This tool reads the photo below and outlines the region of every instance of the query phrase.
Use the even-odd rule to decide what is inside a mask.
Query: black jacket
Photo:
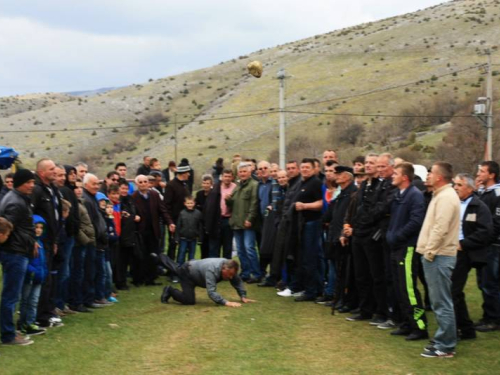
[[[184,209],[180,214],[178,219],[176,225],[175,237],[176,241],[183,239],[192,241],[198,239],[199,242],[202,242],[203,236],[202,215],[200,211],[195,209],[191,211]]]
[[[462,222],[462,226],[464,238],[460,243],[462,249],[470,259],[473,264],[478,265],[486,263],[487,257],[487,249],[491,242],[493,230],[493,220],[489,209],[475,194],[469,203],[465,211]]]
[[[481,201],[486,204],[489,209],[492,216],[493,222],[492,244],[496,245],[500,245],[500,184],[498,184],[493,186],[489,189],[485,190],[480,196]]]
[[[373,178],[370,185],[368,185],[368,180],[364,181],[357,192],[356,203],[350,223],[353,229],[353,236],[360,237],[372,236],[378,230],[377,222],[374,217],[373,212],[376,208],[380,191],[377,186],[382,182],[377,178]]]
[[[88,212],[90,218],[94,227],[95,232],[96,244],[97,249],[101,250],[106,248],[108,244],[107,231],[106,224],[104,219],[100,213],[98,203],[95,197],[89,193],[85,188],[83,194],[84,204]]]
[[[62,207],[61,200],[62,196],[58,189],[53,184],[49,185],[45,185],[41,180],[37,174],[35,177],[35,187],[31,198],[33,206],[33,214],[43,217],[47,224],[47,230],[46,239],[49,246],[51,246],[57,242],[58,234],[61,226],[62,218]]]
[[[124,197],[120,197],[121,209],[122,214],[121,219],[121,226],[120,245],[124,247],[131,247],[135,246],[136,242],[137,223],[134,220],[137,213],[135,206],[130,195]],[[124,216],[123,213],[126,212],[130,215],[128,216]]]
[[[29,196],[20,193],[14,189],[5,196],[0,204],[0,215],[8,220],[14,225],[14,229],[5,243],[0,245],[0,250],[7,252],[21,254],[28,257],[32,257],[35,240],[35,232],[33,220],[33,214],[31,202]]]
[[[167,211],[173,221],[176,222],[180,213],[184,208],[184,198],[190,195],[189,191],[185,183],[181,181],[177,178],[174,179],[167,184],[165,191],[164,202]]]
[[[357,189],[354,183],[352,183],[341,191],[337,197],[331,201],[330,201],[327,212],[323,215],[323,223],[329,223],[327,241],[330,243],[338,243],[343,229],[344,221],[349,203],[351,200],[352,195],[356,193]]]
[[[11,190],[6,187],[8,186],[2,186],[0,190],[0,203],[2,200],[5,196],[5,195]]]
[[[209,235],[209,238],[215,239],[220,237],[221,221],[221,212],[220,205],[221,195],[220,190],[221,184],[217,183],[206,198],[202,213],[203,215],[203,220],[205,228],[205,232]]]

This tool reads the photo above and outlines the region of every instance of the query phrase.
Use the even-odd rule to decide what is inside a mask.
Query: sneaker
[[[394,329],[398,326],[390,319],[389,319],[385,321],[385,322],[378,325],[377,324],[377,328],[385,330],[392,329]]]
[[[295,302],[302,302],[311,301],[315,301],[315,298],[313,297],[308,297],[308,296],[305,295],[305,294],[295,298]]]
[[[95,303],[100,305],[109,306],[113,304],[114,303],[107,301],[109,300],[103,299],[99,300],[96,300],[94,301]]]
[[[349,317],[346,318],[347,321],[362,321],[369,320],[372,318],[364,316],[360,314],[357,315],[353,315]]]
[[[64,325],[64,323],[60,322],[54,322],[56,323],[51,323],[51,328],[63,327]]]
[[[30,345],[34,343],[34,341],[27,338],[21,337],[23,336],[16,335],[16,336],[13,340],[9,342],[3,343],[4,346],[25,346]]]
[[[421,354],[422,357],[431,358],[453,358],[455,353],[453,352],[444,352],[434,348],[434,350],[430,350],[428,351],[424,350]]]
[[[174,283],[179,283],[179,278],[177,276],[173,276],[171,280],[173,284]]]
[[[305,291],[301,291],[293,293],[293,297],[300,297],[304,295],[305,293]]]
[[[407,341],[414,341],[424,339],[428,339],[429,337],[427,330],[419,330],[411,333],[404,339]]]
[[[111,296],[107,298],[108,302],[114,303],[118,303],[119,302],[118,299],[112,296]]]
[[[106,306],[106,305],[94,303],[88,303],[90,304],[85,304],[83,305],[87,308],[91,308],[93,309],[102,308]]]
[[[66,315],[63,310],[60,309],[56,307],[53,312],[53,314],[59,317],[63,317],[66,316]]]
[[[40,327],[35,324],[31,324],[26,326],[22,328],[24,328],[24,332],[28,335],[32,336],[41,335],[46,333],[46,330]]]
[[[373,326],[377,326],[386,322],[388,320],[384,317],[378,316],[374,316],[369,322],[370,325]]]
[[[58,317],[52,317],[47,320],[51,323],[62,323],[62,319]]]
[[[293,295],[292,291],[288,288],[280,292],[277,292],[278,297],[279,296],[286,297],[292,297]]]

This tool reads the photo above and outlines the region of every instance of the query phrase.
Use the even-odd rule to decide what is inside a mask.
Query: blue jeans
[[[438,327],[434,336],[435,348],[441,351],[448,352],[453,351],[457,343],[457,339],[456,324],[453,301],[451,291],[451,276],[456,263],[456,256],[444,256],[436,255],[432,263],[422,256],[422,263],[429,291],[431,306],[434,312]]]
[[[177,262],[179,266],[185,263],[186,259],[186,253],[188,253],[188,259],[190,260],[194,259],[196,250],[196,240],[192,240],[180,239],[179,246]]]
[[[108,259],[105,263],[105,289],[104,287],[105,293],[104,292],[105,296],[106,299],[110,297],[112,292],[113,292],[113,273],[111,263]]]
[[[74,245],[75,241],[74,237],[68,237],[62,248],[59,249],[59,254],[62,258],[62,263],[59,270],[58,275],[57,291],[57,295],[55,303],[58,308],[62,310],[64,309],[65,305],[68,301],[69,290],[70,270],[70,266],[72,255]]]
[[[1,341],[5,343],[11,342],[16,337],[16,328],[14,324],[14,315],[16,305],[20,297],[29,259],[24,255],[5,252],[0,252],[0,263],[2,264],[3,280],[3,285],[1,302],[0,307],[0,319]]]
[[[105,298],[105,293],[106,285],[105,287],[106,279],[106,270],[105,251],[97,250],[95,254],[96,254],[95,259],[95,300],[101,300]]]
[[[215,238],[209,237],[209,257],[214,258],[220,258],[220,249],[222,245],[223,257],[227,259],[232,259],[232,249],[233,231],[229,225],[229,218],[222,217],[221,221],[220,234],[220,238]]]
[[[87,305],[94,303],[96,296],[95,284],[96,274],[96,247],[92,245],[87,245],[86,249],[85,258],[85,271],[83,283],[83,303]]]
[[[487,264],[481,268],[483,269],[477,271],[477,279],[478,285],[482,292],[483,300],[483,320],[495,323],[500,325],[500,277],[499,273],[500,253],[500,247],[491,245],[488,250],[487,255]]]
[[[42,284],[34,284],[31,282],[25,282],[23,286],[22,292],[22,296],[20,304],[20,321],[22,325],[30,325],[34,323],[36,319],[38,303],[42,286]]]
[[[240,277],[243,279],[248,279],[252,276],[257,279],[261,278],[261,274],[259,261],[256,249],[256,235],[254,230],[250,229],[240,229],[233,231],[237,246],[238,255],[241,265],[241,270]]]
[[[70,286],[69,301],[70,306],[75,308],[83,304],[83,287],[85,271],[86,246],[79,245],[74,247],[73,255],[71,261],[71,268],[69,286]]]

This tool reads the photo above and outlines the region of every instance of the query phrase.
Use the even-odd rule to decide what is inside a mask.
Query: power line
[[[335,116],[358,117],[378,117],[401,118],[441,118],[445,117],[462,118],[476,118],[472,115],[449,115],[451,114],[443,115],[406,115],[384,114],[368,114],[346,113],[331,113],[323,112],[301,111],[285,111],[286,113],[299,114],[323,115],[328,116]]]

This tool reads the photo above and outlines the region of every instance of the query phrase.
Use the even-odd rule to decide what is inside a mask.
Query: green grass
[[[388,332],[371,327],[366,323],[345,321],[345,315],[330,315],[330,309],[310,303],[296,303],[291,299],[277,297],[273,288],[260,288],[252,284],[248,287],[249,297],[257,299],[258,303],[246,305],[238,309],[217,306],[208,298],[204,289],[197,289],[197,306],[181,306],[174,302],[165,305],[158,302],[162,287],[143,287],[120,293],[118,304],[87,314],[81,314],[64,318],[65,327],[50,329],[46,335],[35,337],[35,343],[27,347],[0,347],[1,374],[146,374],[150,373],[181,374],[342,374],[349,373],[392,374],[490,374],[500,367],[500,332],[478,335],[478,340],[459,342],[455,359],[426,359],[419,356],[426,341],[407,343],[401,337],[391,337]],[[480,297],[471,274],[468,289],[468,300],[473,320],[480,318]],[[231,300],[237,300],[237,294],[226,281],[219,285],[220,292]],[[430,314],[431,333],[436,329],[434,317]]]

